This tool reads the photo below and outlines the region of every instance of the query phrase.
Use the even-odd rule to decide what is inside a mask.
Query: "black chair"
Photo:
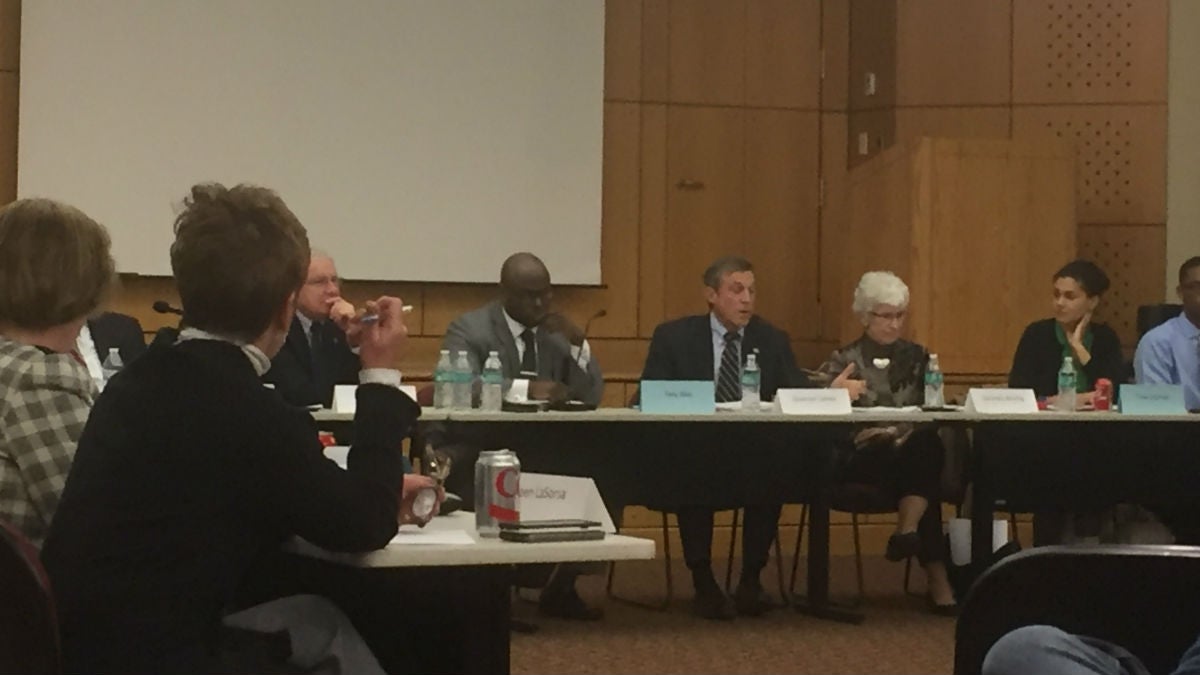
[[[0,520],[0,596],[0,673],[24,673],[32,675],[55,674],[62,672],[61,651],[56,615],[48,578],[40,562],[37,550],[21,531]]]
[[[978,578],[967,597],[956,628],[955,675],[980,674],[983,659],[993,644],[1007,633],[1019,627],[1037,624],[1053,625],[1067,632],[1103,639],[1121,645],[1140,658],[1153,673],[1171,671],[1184,651],[1198,638],[1200,626],[1200,547],[1123,545],[1119,546],[1050,546],[1023,551],[1002,559]]]
[[[1139,339],[1150,330],[1179,315],[1182,311],[1182,304],[1164,303],[1160,304],[1139,306],[1137,312],[1137,327]]]

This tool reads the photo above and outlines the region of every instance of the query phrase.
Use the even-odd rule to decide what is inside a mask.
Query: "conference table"
[[[435,518],[423,529],[406,528],[386,548],[363,554],[332,553],[298,538],[285,546],[290,552],[347,566],[375,570],[399,570],[405,568],[454,568],[459,574],[453,582],[478,589],[458,596],[469,606],[459,607],[459,613],[467,619],[445,649],[454,649],[463,662],[464,673],[508,673],[510,648],[510,594],[511,566],[519,564],[653,559],[656,545],[652,540],[618,535],[607,535],[604,539],[591,541],[544,542],[535,544],[517,543],[482,537],[476,533],[473,513],[457,512]],[[430,640],[443,639],[448,636],[430,636]]]
[[[970,429],[974,439],[967,466],[977,505],[993,503],[1016,513],[1056,509],[1086,511],[1124,502],[1200,511],[1200,415],[1127,415],[1114,412],[1054,412],[996,415],[954,410],[932,412],[861,408],[848,415],[787,415],[769,412],[720,411],[702,415],[661,415],[631,409],[487,413],[476,410],[427,410],[421,425],[437,425],[446,436],[484,448],[510,448],[517,452],[524,470],[593,477],[617,523],[623,506],[637,504],[664,511],[681,504],[703,504],[731,508],[747,504],[808,503],[810,511],[806,598],[797,599],[797,610],[820,617],[857,623],[863,617],[829,602],[829,491],[832,485],[833,445],[861,426],[902,423],[954,426]],[[975,508],[971,514],[974,574],[990,562],[992,510]],[[313,414],[324,426],[345,429],[352,415],[324,411]]]

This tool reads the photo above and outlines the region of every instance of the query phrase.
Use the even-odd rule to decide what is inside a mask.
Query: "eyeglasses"
[[[883,321],[890,322],[894,321],[899,322],[904,320],[906,316],[906,312],[902,311],[891,313],[880,313],[872,311],[868,313],[872,317]]]

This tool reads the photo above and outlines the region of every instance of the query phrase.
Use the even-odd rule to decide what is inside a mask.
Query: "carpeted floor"
[[[903,563],[889,563],[878,557],[865,560],[867,598],[861,608],[867,619],[859,626],[814,619],[783,607],[760,619],[740,618],[732,622],[710,622],[690,615],[691,580],[681,565],[676,571],[676,600],[667,612],[656,612],[605,599],[603,577],[582,578],[579,587],[584,598],[605,607],[607,615],[600,623],[581,623],[541,618],[531,602],[517,601],[513,616],[534,622],[539,627],[534,634],[513,634],[511,660],[513,673],[948,673],[952,671],[954,620],[927,613],[924,598],[903,595]],[[644,600],[661,599],[663,587],[661,560],[619,563],[617,585],[619,594]],[[840,558],[833,561],[833,590],[835,597],[848,597],[854,586],[853,560]],[[763,580],[773,591],[774,568],[768,568]],[[914,590],[924,589],[922,574],[914,570]]]

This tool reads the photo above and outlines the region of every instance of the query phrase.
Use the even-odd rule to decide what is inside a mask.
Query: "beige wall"
[[[1200,255],[1200,38],[1200,3],[1189,0],[1172,0],[1170,5],[1171,19],[1168,72],[1169,91],[1168,108],[1167,197],[1166,255],[1163,299],[1176,303],[1177,270],[1180,264],[1191,256]]]

